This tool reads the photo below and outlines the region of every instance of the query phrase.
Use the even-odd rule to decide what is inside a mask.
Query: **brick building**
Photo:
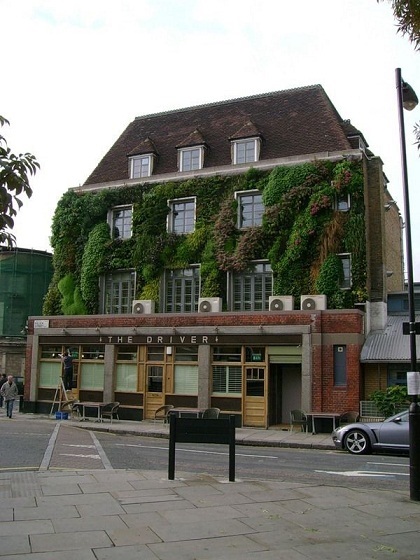
[[[265,427],[288,422],[291,409],[340,412],[357,408],[364,389],[359,357],[367,332],[385,323],[387,295],[391,281],[394,290],[403,289],[402,255],[398,209],[391,199],[380,159],[371,152],[362,133],[348,121],[342,119],[321,86],[312,86],[138,117],[130,123],[83,185],[67,192],[59,202],[53,223],[54,276],[44,307],[44,317],[30,317],[25,392],[26,408],[44,411],[51,406],[61,374],[60,353],[69,348],[74,363],[73,392],[81,400],[121,402],[120,416],[136,419],[151,418],[161,404],[205,408],[212,406],[236,415],[240,425]]]

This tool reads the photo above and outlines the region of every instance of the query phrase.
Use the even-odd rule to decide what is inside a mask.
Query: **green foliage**
[[[14,235],[6,230],[14,228],[14,218],[17,214],[16,206],[19,210],[23,205],[20,195],[25,194],[29,199],[32,195],[32,190],[29,183],[30,177],[35,175],[40,166],[33,154],[27,153],[16,155],[10,149],[4,136],[0,135],[0,243],[6,243],[10,246],[14,244],[16,240]],[[11,123],[5,118],[0,116],[0,128]]]
[[[83,255],[80,282],[80,289],[83,299],[86,303],[88,313],[93,314],[98,313],[99,293],[99,278],[104,265],[104,261],[110,241],[110,233],[108,224],[104,222],[95,226],[89,235],[88,240]]]
[[[336,254],[330,254],[322,264],[319,275],[315,283],[315,288],[318,293],[324,294],[331,298],[338,290],[344,278],[343,268],[341,260]]]
[[[316,163],[276,168],[270,172],[251,169],[243,175],[192,179],[185,181],[136,186],[85,193],[70,191],[63,196],[58,205],[53,220],[52,240],[55,273],[44,307],[53,315],[61,308],[66,313],[83,300],[87,313],[97,313],[100,277],[115,270],[135,270],[137,280],[135,298],[159,300],[160,281],[165,269],[184,268],[194,263],[200,263],[201,297],[226,296],[226,274],[245,271],[253,260],[268,259],[273,269],[275,294],[298,296],[303,293],[327,293],[329,307],[348,307],[366,295],[366,267],[362,169],[360,163]],[[192,196],[197,197],[195,231],[185,236],[167,232],[168,201]],[[238,203],[233,193],[250,189],[262,191],[265,208],[262,226],[237,229]],[[107,217],[110,209],[125,204],[133,204],[133,225],[131,239],[110,239]],[[350,252],[352,257],[352,289],[344,292],[338,288],[342,273],[336,256],[336,252]],[[340,213],[333,210],[336,194],[351,194],[352,206],[350,212]],[[63,290],[61,282],[69,277],[73,279],[72,287]]]
[[[375,402],[379,411],[386,417],[391,416],[400,410],[403,406],[408,405],[408,401],[407,390],[405,386],[393,385],[382,391],[380,390],[373,391],[370,395],[370,400]]]
[[[65,315],[82,315],[87,313],[87,309],[83,302],[79,289],[75,282],[74,276],[72,274],[68,274],[58,282],[58,288],[62,296],[62,313]]]

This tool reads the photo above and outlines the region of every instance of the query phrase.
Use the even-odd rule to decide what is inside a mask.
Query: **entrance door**
[[[243,417],[243,425],[245,426],[266,427],[265,381],[265,367],[245,367],[245,393]]]
[[[163,383],[163,375],[164,367],[161,365],[147,365],[146,386],[146,393],[145,395],[146,399],[144,412],[144,416],[146,419],[150,419],[154,418],[155,411],[164,404]]]
[[[269,426],[278,425],[283,423],[282,414],[282,366],[279,364],[270,364],[269,369],[269,387],[268,396],[269,400],[268,405],[268,420]]]

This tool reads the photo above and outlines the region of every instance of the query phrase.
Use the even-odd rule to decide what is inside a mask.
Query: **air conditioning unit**
[[[198,312],[222,312],[222,298],[218,297],[211,297],[209,298],[199,298],[198,305]]]
[[[151,314],[155,312],[155,302],[152,300],[134,300],[132,304],[132,313],[135,314]]]
[[[326,295],[321,295],[301,295],[301,310],[311,311],[312,310],[323,310],[327,309],[327,299]]]
[[[294,309],[294,296],[269,296],[269,311],[290,311]]]

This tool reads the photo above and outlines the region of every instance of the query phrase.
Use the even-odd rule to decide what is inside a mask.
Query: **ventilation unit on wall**
[[[314,310],[323,310],[327,309],[327,299],[326,295],[321,295],[301,295],[301,309],[309,311]]]
[[[198,305],[198,311],[206,313],[207,312],[218,312],[222,311],[222,298],[218,297],[212,297],[208,298],[199,298]]]
[[[290,311],[294,309],[294,296],[269,296],[269,311]]]
[[[150,314],[154,313],[155,309],[155,302],[152,300],[134,300],[132,304],[132,313],[135,314]]]

